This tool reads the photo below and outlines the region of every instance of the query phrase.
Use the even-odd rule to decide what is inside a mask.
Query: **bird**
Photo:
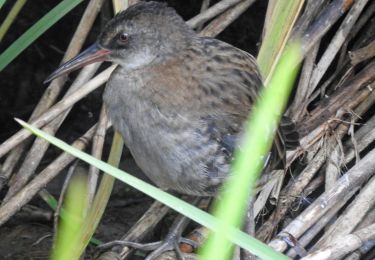
[[[255,58],[248,53],[218,39],[200,36],[186,24],[182,17],[171,7],[164,3],[151,1],[147,2],[141,1],[118,14],[109,21],[94,44],[76,57],[59,67],[47,80],[48,81],[93,62],[102,61],[109,61],[118,65],[107,82],[103,99],[114,127],[122,136],[136,163],[151,181],[162,189],[192,196],[216,196],[230,173],[230,167],[234,151],[238,146],[244,131],[244,125],[253,105],[256,101],[263,86],[262,77]],[[268,164],[278,165],[285,155],[285,149],[298,145],[291,121],[283,117],[283,123],[277,132],[271,154],[272,160],[267,160]]]

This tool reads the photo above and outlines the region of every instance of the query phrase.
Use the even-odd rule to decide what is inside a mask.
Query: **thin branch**
[[[211,7],[204,12],[197,15],[188,21],[187,22],[187,23],[190,27],[195,28],[199,26],[199,24],[205,23],[205,22],[222,13],[234,5],[238,4],[240,2],[244,0],[222,0]]]
[[[373,149],[357,164],[353,167],[337,181],[337,184],[333,188],[319,196],[316,200],[295,219],[284,228],[282,232],[286,232],[291,234],[295,237],[298,238],[308,229],[333,206],[344,199],[348,193],[358,190],[363,183],[375,172],[375,149]],[[279,252],[283,252],[287,247],[286,243],[279,239],[275,239],[268,244]]]
[[[85,84],[78,90],[68,97],[63,99],[46,112],[32,122],[35,127],[41,127],[45,125],[52,120],[57,116],[77,102],[91,92],[106,82],[114,69],[117,65],[113,65],[99,74],[94,78]],[[29,131],[25,129],[22,129],[5,141],[0,145],[0,158],[31,135]]]

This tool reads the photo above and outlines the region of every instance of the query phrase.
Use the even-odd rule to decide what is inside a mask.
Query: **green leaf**
[[[0,72],[12,61],[25,49],[32,43],[41,35],[54,24],[81,2],[84,0],[64,0],[44,16],[21,36],[9,47],[0,55]]]
[[[70,183],[65,202],[66,213],[64,218],[61,218],[58,230],[56,242],[51,259],[56,260],[79,259],[73,256],[72,251],[80,241],[77,235],[81,233],[81,230],[84,223],[84,213],[88,206],[86,195],[87,191],[87,180],[81,176],[77,175],[74,175]]]
[[[5,2],[5,0],[0,0],[0,10]]]
[[[0,43],[3,39],[3,38],[11,25],[13,23],[17,16],[20,11],[26,2],[28,0],[17,0],[8,14],[3,22],[0,27]]]
[[[215,217],[187,203],[182,200],[171,195],[125,172],[97,159],[92,156],[70,146],[64,142],[20,120],[16,119],[21,125],[32,132],[36,135],[44,139],[63,150],[109,174],[127,184],[139,190],[149,196],[161,202],[198,223],[207,227],[212,230],[218,230],[221,223]],[[234,243],[248,250],[263,259],[288,259],[287,257],[269,247],[263,243],[249,236],[243,232],[232,227],[227,227],[228,232],[225,235]]]

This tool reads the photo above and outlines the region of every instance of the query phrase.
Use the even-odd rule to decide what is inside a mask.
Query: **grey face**
[[[156,2],[141,2],[130,7],[110,20],[99,37],[97,42],[71,60],[62,65],[47,78],[46,82],[82,67],[88,64],[100,61],[112,61],[127,69],[133,69],[166,60],[191,44],[197,36],[193,30],[188,27],[180,16],[171,8],[162,3]]]
[[[132,69],[151,63],[160,55],[160,49],[163,49],[163,42],[159,32],[151,30],[149,22],[138,19],[136,20],[128,20],[124,19],[120,20],[111,21],[106,27],[103,32],[99,37],[98,42],[102,48],[110,50],[112,52],[109,56],[110,60],[124,67]]]
[[[169,55],[172,55],[188,45],[196,36],[195,32],[188,27],[183,20],[172,8],[168,7],[164,4],[153,2],[136,4],[118,15],[108,23],[99,37],[98,42],[101,47],[111,51],[110,60],[127,68],[136,68],[150,63],[159,61],[160,56],[164,58]]]

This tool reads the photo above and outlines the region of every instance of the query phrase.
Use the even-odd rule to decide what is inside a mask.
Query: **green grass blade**
[[[1,9],[5,2],[5,0],[0,0],[0,9]]]
[[[67,214],[61,220],[59,225],[55,248],[52,255],[51,259],[56,260],[79,259],[79,258],[74,257],[72,251],[80,241],[77,235],[81,233],[81,230],[84,223],[84,213],[88,206],[87,201],[86,195],[87,191],[87,181],[81,176],[74,176],[70,184],[65,201],[65,206]]]
[[[55,7],[30,28],[21,36],[9,47],[0,55],[0,71],[1,71],[26,48],[48,29],[76,6],[84,0],[64,0]]]
[[[141,191],[147,195],[159,201],[172,208],[178,212],[185,215],[196,222],[207,227],[212,230],[217,230],[220,225],[219,221],[215,217],[157,188],[127,173],[93,157],[92,156],[70,146],[66,143],[20,120],[17,120],[21,125],[40,137],[44,139],[63,150],[111,175],[129,185]],[[251,237],[239,230],[232,227],[227,227],[228,233],[226,234],[232,242],[248,250],[263,259],[288,259],[287,257],[269,247],[263,243]]]
[[[86,215],[84,226],[83,224],[82,232],[80,235],[79,243],[72,249],[72,253],[73,259],[78,259],[83,253],[86,247],[93,235],[103,215],[111,194],[115,179],[114,177],[108,174],[104,174],[102,178],[93,202],[87,216]],[[115,132],[112,142],[111,150],[108,161],[109,164],[116,167],[119,165],[124,144],[122,138],[118,132]]]
[[[202,250],[202,254],[201,259],[229,259],[232,251],[232,246],[229,242],[226,236],[229,226],[237,227],[241,227],[247,207],[247,203],[264,164],[264,159],[267,155],[272,145],[273,138],[277,128],[280,117],[285,107],[295,79],[300,58],[299,46],[295,45],[290,47],[280,61],[268,86],[264,88],[254,108],[251,116],[246,125],[246,133],[241,148],[236,151],[235,158],[232,168],[233,176],[227,182],[221,195],[221,199],[214,206],[214,215],[225,223],[221,226],[217,232],[210,235],[208,240]],[[281,257],[273,259],[283,259]]]
[[[43,189],[43,190],[40,191],[39,194],[41,197],[48,205],[51,209],[56,210],[58,203],[56,199],[47,191]],[[91,237],[90,242],[91,244],[98,245],[102,244],[103,242],[93,237]],[[59,214],[60,218],[63,219],[64,219],[67,213],[66,212],[64,208],[61,208]]]
[[[18,14],[26,2],[28,0],[17,0],[17,1],[12,8],[8,14],[0,27],[0,43],[2,40],[9,28],[16,18]]]

